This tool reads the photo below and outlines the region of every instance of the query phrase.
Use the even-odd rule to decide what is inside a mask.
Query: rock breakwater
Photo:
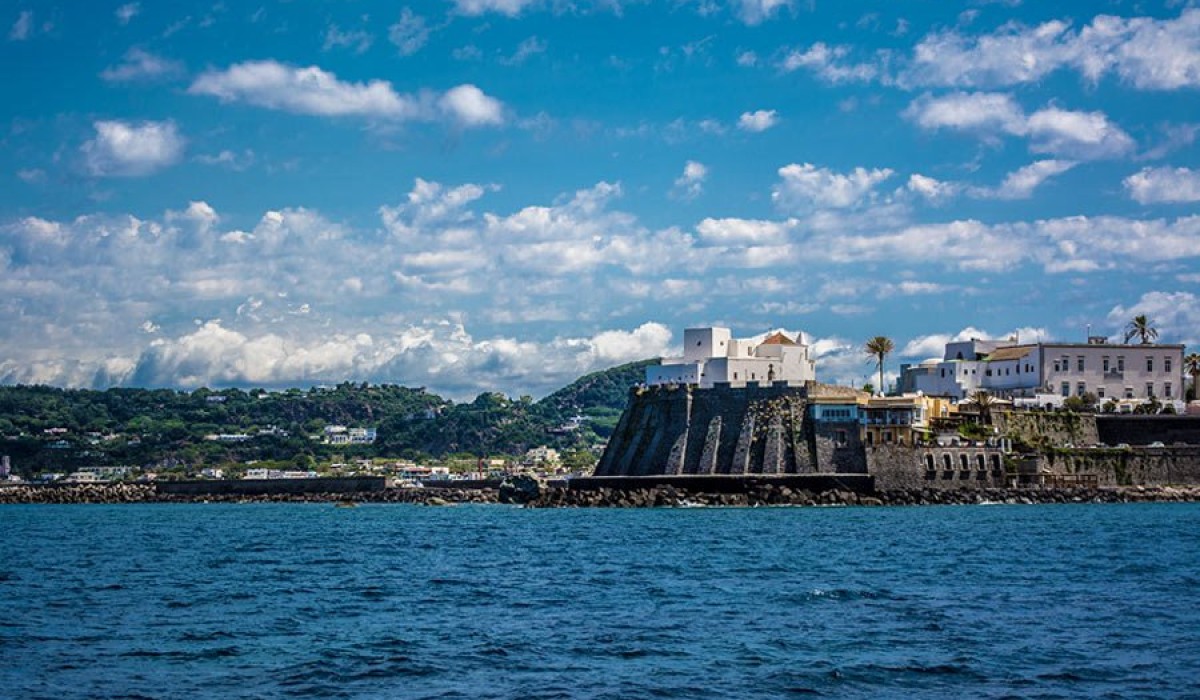
[[[900,489],[861,494],[846,490],[815,492],[783,486],[766,485],[741,493],[705,493],[669,486],[634,489],[614,489],[574,490],[566,488],[548,488],[524,505],[531,508],[576,507],[628,507],[757,506],[846,506],[1007,504],[1172,502],[1200,501],[1200,487],[1138,487],[1035,489],[986,489],[953,491],[929,489]]]
[[[498,489],[467,489],[445,488],[411,489],[398,488],[356,493],[321,493],[202,494],[163,493],[153,484],[80,484],[75,485],[22,485],[0,488],[0,504],[108,504],[131,503],[245,503],[279,502],[284,503],[405,503],[431,505],[446,505],[456,503],[500,503]]]

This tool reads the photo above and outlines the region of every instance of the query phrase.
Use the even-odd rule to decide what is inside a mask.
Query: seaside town
[[[591,476],[780,473],[871,473],[881,480],[874,448],[983,448],[983,453],[956,455],[955,460],[989,469],[988,485],[1046,484],[1047,476],[1019,475],[1015,455],[1022,450],[1118,450],[1188,448],[1179,458],[1194,461],[1190,448],[1197,443],[1194,423],[1170,423],[1181,430],[1148,432],[1106,443],[1100,433],[1126,436],[1130,433],[1112,428],[1121,417],[1200,417],[1200,401],[1194,400],[1200,357],[1180,344],[1158,343],[1152,321],[1140,316],[1131,321],[1123,338],[1092,336],[1080,343],[975,338],[946,342],[942,356],[901,366],[890,385],[884,370],[894,344],[886,337],[873,337],[862,346],[865,357],[876,365],[878,384],[859,387],[820,384],[817,363],[804,333],[769,332],[755,338],[737,339],[727,327],[687,328],[683,335],[683,355],[645,363],[643,380],[630,387],[632,400],[624,414],[637,411],[638,398],[649,392],[712,391],[749,395],[767,390],[802,392],[805,417],[813,444],[812,459],[795,457],[786,464],[731,467],[708,444],[709,466],[683,465],[681,452],[643,451],[629,435],[626,417],[604,429],[588,429],[587,406],[571,406],[575,412],[551,430],[562,450],[546,444],[534,444],[515,454],[483,454],[466,447],[454,454],[405,458],[361,452],[378,445],[379,425],[323,424],[303,440],[333,451],[324,461],[305,453],[289,460],[247,460],[241,463],[191,464],[174,456],[143,465],[88,464],[68,471],[45,470],[28,476],[35,483],[84,484],[169,481],[258,481],[381,477],[390,488],[442,488],[469,483],[490,484],[517,476],[558,483]],[[3,441],[33,441],[42,450],[64,454],[117,441],[137,443],[142,437],[91,431],[77,437],[64,427],[48,427],[38,435],[5,434]],[[1106,430],[1085,431],[1077,438],[1021,436],[1019,415],[1111,417]],[[291,438],[289,431],[274,424],[251,431],[203,434],[203,442],[234,448],[265,440]],[[8,454],[0,462],[0,483],[22,483]],[[218,408],[228,400],[224,394],[205,393],[203,403]],[[771,451],[762,435],[749,438],[751,449]],[[692,427],[692,441],[702,428],[719,441],[721,428]],[[1071,483],[1097,483],[1095,476],[1075,478]],[[833,451],[826,453],[816,446],[826,437]],[[924,462],[932,471],[935,455],[923,454]],[[422,418],[436,419],[440,410],[430,408]],[[678,444],[686,431],[665,439]],[[937,456],[949,466],[949,453]],[[623,454],[627,464],[614,468]]]

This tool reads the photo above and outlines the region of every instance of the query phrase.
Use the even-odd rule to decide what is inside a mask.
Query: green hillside
[[[187,392],[164,389],[69,390],[42,386],[0,386],[0,454],[10,455],[15,469],[27,476],[43,471],[71,471],[80,466],[121,465],[195,470],[208,466],[242,464],[254,460],[291,461],[300,466],[335,456],[428,459],[449,455],[516,456],[537,445],[580,451],[592,448],[609,435],[626,402],[629,388],[644,379],[644,368],[655,360],[633,363],[590,374],[536,402],[527,397],[513,399],[497,393],[483,393],[471,402],[455,403],[419,388],[348,383],[335,386],[273,392],[257,389],[198,390]],[[326,426],[375,428],[378,436],[372,445],[334,445],[324,442]]]

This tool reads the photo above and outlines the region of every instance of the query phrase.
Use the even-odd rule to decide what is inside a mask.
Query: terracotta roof
[[[776,332],[762,341],[761,345],[782,345],[791,346],[796,345],[796,342],[781,332]]]
[[[1014,360],[1024,358],[1034,350],[1034,346],[1017,346],[1000,348],[987,355],[987,361],[993,361]]]

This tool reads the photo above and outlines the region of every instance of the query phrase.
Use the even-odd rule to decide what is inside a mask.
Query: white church
[[[650,385],[687,384],[709,389],[717,383],[726,383],[735,387],[784,381],[797,384],[815,379],[815,364],[809,355],[809,347],[804,342],[803,334],[794,339],[781,332],[773,333],[762,339],[733,339],[729,328],[708,327],[684,329],[684,353],[682,357],[664,357],[658,366],[646,367],[646,383]]]

